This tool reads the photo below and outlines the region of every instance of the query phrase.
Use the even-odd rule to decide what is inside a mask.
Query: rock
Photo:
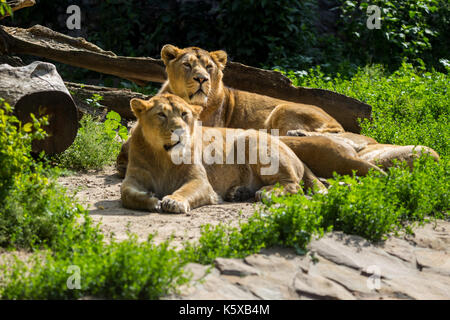
[[[251,255],[243,259],[227,259],[219,258],[215,260],[215,266],[204,266],[196,264],[189,264],[184,268],[192,272],[194,281],[190,286],[182,286],[180,295],[171,295],[170,299],[268,299],[272,300],[303,299],[340,299],[344,300],[363,299],[450,299],[450,260],[448,251],[432,249],[441,247],[447,243],[446,227],[448,223],[444,223],[444,230],[439,223],[438,228],[417,229],[419,240],[392,238],[378,245],[372,244],[360,237],[347,235],[340,232],[332,232],[321,239],[312,241],[309,246],[310,252],[303,256],[296,255],[294,250],[279,248],[263,249],[260,253]],[[418,242],[422,246],[414,246]]]
[[[218,258],[214,261],[215,267],[219,270],[221,274],[238,276],[242,277],[250,275],[259,275],[259,271],[256,269],[246,264],[240,259],[230,259]]]
[[[179,298],[190,300],[254,300],[258,298],[244,287],[237,285],[231,283],[217,274],[212,273],[206,276],[201,284],[197,285],[194,291],[188,295],[183,295]]]
[[[423,272],[433,272],[448,276],[450,276],[450,254],[433,250],[421,249],[420,248],[415,250],[415,255],[417,260],[417,264]]]
[[[296,277],[294,281],[294,286],[297,293],[299,294],[300,298],[313,299],[326,299],[353,300],[356,298],[354,296],[341,286],[321,276],[312,274],[304,274],[303,272],[299,272]]]
[[[318,262],[310,265],[309,275],[318,275],[322,276],[339,284],[352,293],[361,297],[374,297],[377,295],[376,291],[370,288],[367,283],[368,281],[368,277],[362,275],[357,271],[351,268],[340,265],[335,264],[321,257]]]
[[[416,257],[414,253],[415,248],[412,244],[405,240],[397,238],[390,238],[380,245],[380,248],[387,252],[389,254],[396,257],[401,259],[404,261],[416,265]]]
[[[450,300],[450,278],[430,273],[419,273],[418,275],[414,276],[407,275],[385,280],[385,283],[389,286],[388,290],[399,296],[405,296],[406,298],[424,300],[441,300],[443,299]]]
[[[184,268],[185,273],[190,273],[192,276],[191,281],[198,281],[204,278],[209,272],[211,268],[211,266],[198,264],[199,263],[188,263]]]
[[[440,220],[437,225],[430,223],[423,226],[414,230],[414,236],[407,236],[406,238],[420,247],[426,248],[430,248],[436,250],[441,250],[445,251],[450,252],[450,222],[446,221]]]
[[[386,253],[383,250],[372,245],[362,238],[357,236],[352,236],[346,235],[340,232],[334,232],[329,235],[319,240],[311,241],[310,248],[326,259],[336,264],[341,265],[358,270],[364,274],[371,274],[375,271],[379,272],[382,278],[392,278],[398,276],[403,276],[408,273],[414,274],[417,271],[403,261]]]
[[[239,280],[239,284],[246,287],[253,294],[259,298],[265,300],[279,300],[294,299],[297,297],[292,295],[289,289],[289,283],[279,282],[270,277],[247,277],[247,278]],[[292,283],[292,276],[291,281]]]

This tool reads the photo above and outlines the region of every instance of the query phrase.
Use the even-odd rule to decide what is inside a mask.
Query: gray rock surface
[[[170,299],[323,299],[443,299],[450,300],[450,221],[439,221],[414,229],[415,235],[400,238],[392,237],[380,243],[373,244],[357,236],[346,235],[340,232],[333,232],[320,239],[311,241],[307,255],[299,256],[290,250],[279,248],[265,249],[258,253],[242,259],[216,259],[213,266],[204,266],[192,263],[185,267],[194,275],[191,283],[180,288],[177,294],[165,298]]]

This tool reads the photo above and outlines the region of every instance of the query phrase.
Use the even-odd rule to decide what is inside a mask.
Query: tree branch
[[[32,55],[49,59],[74,66],[116,76],[140,83],[149,81],[163,83],[166,79],[165,67],[162,60],[144,57],[140,58],[117,56],[112,52],[103,50],[82,38],[73,38],[39,25],[26,29],[0,26],[0,52]],[[315,105],[320,107],[340,122],[347,131],[359,132],[358,118],[370,118],[371,112],[370,106],[355,99],[328,90],[299,87],[293,86],[290,80],[279,72],[260,69],[229,61],[224,72],[224,83],[228,86],[233,88],[270,96],[289,101]]]
[[[6,2],[11,8],[11,9],[13,12],[21,9],[27,7],[34,6],[35,4],[35,0],[7,0]],[[9,16],[9,13],[7,11],[4,15],[0,16],[0,20],[8,16]]]
[[[122,118],[130,119],[134,119],[135,117],[130,108],[130,100],[133,98],[148,99],[151,97],[138,93],[134,92],[128,89],[123,89],[111,88],[67,82],[64,83],[78,106],[85,104],[85,100],[90,98],[96,93],[104,98],[98,102],[103,106],[120,114]]]

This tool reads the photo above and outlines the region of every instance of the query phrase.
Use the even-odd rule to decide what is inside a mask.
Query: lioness
[[[138,120],[129,142],[129,161],[126,175],[121,187],[121,197],[123,206],[133,209],[158,210],[160,206],[164,212],[183,213],[199,206],[218,203],[221,198],[231,201],[243,200],[255,196],[258,201],[267,192],[273,192],[276,182],[282,187],[282,193],[294,193],[299,191],[300,181],[304,180],[306,186],[311,187],[315,184],[322,189],[326,189],[321,183],[290,149],[275,137],[252,130],[243,130],[203,127],[198,129],[196,121],[202,111],[202,107],[188,104],[178,96],[167,94],[158,95],[147,101],[138,99],[131,99],[131,107]],[[268,171],[272,165],[263,164],[261,158],[261,138],[272,148],[267,148],[267,155],[278,164],[276,170]],[[212,157],[221,156],[222,163],[211,162],[200,156],[200,162],[195,162],[196,148],[203,152],[207,149],[214,150]],[[239,154],[233,154],[241,150],[244,145],[243,158],[239,161]],[[252,154],[259,154],[255,162],[250,160]],[[218,131],[226,140],[219,140]],[[249,143],[252,138],[256,143]]]
[[[304,132],[300,130],[294,130],[287,133],[290,136],[309,138],[325,137],[333,140],[336,142],[346,144],[357,152],[357,157],[361,160],[377,165],[386,170],[394,164],[394,160],[403,161],[412,169],[413,167],[414,160],[423,155],[426,154],[438,162],[440,158],[437,152],[431,148],[420,145],[408,145],[404,146],[387,144],[381,144],[369,137],[363,135],[347,132],[334,134],[324,133]],[[320,176],[320,173],[315,171],[315,168],[311,167],[314,173]],[[305,158],[301,160],[305,161],[308,164]]]
[[[287,131],[299,129],[309,132],[344,132],[343,127],[332,117],[319,107],[276,99],[271,97],[234,89],[225,86],[222,81],[224,68],[227,62],[227,54],[223,51],[208,52],[196,47],[181,49],[171,45],[165,45],[161,51],[161,57],[165,64],[168,79],[158,93],[172,93],[182,98],[188,103],[199,105],[203,107],[200,119],[205,126],[251,129],[279,129],[279,135],[286,135]]]
[[[334,172],[343,175],[347,174],[351,175],[355,171],[357,176],[365,176],[371,168],[376,171],[383,171],[372,163],[360,157],[353,146],[346,141],[335,137],[319,136],[308,136],[300,137],[282,136],[278,139],[288,146],[296,155],[316,176],[324,178],[332,178]],[[120,177],[124,177],[127,169],[129,153],[130,139],[123,144],[116,161],[116,167]],[[135,131],[133,126],[131,132]]]
[[[294,130],[338,133],[344,131],[341,125],[323,110],[314,106],[289,102],[226,87],[222,83],[223,71],[228,57],[224,51],[209,52],[195,47],[180,49],[171,45],[165,45],[160,54],[166,66],[168,79],[161,89],[159,93],[172,93],[182,98],[187,102],[203,106],[200,118],[204,125],[218,127],[263,129],[279,129],[279,134],[284,135],[290,130]],[[343,147],[339,141],[333,142],[329,140],[317,138],[310,138],[302,140],[288,140],[289,143],[294,143],[297,156],[302,150],[301,155],[311,162],[322,177],[332,177],[332,170],[337,168],[339,173],[343,174],[350,173],[354,170],[358,170],[359,174],[364,175],[372,165],[360,160]],[[128,152],[128,141],[123,146],[116,163],[119,175],[124,176],[126,171]],[[317,147],[313,147],[312,141],[317,141]]]

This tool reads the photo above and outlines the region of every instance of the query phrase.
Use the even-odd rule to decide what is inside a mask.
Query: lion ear
[[[167,45],[164,45],[161,51],[161,57],[164,62],[166,65],[172,60],[176,58],[177,58],[181,51],[181,49],[180,49],[175,46],[169,44],[165,44]]]
[[[136,98],[133,98],[130,102],[130,104],[132,111],[138,119],[142,113],[143,112],[147,109],[149,108],[149,101],[144,100]]]
[[[194,105],[190,105],[192,112],[194,116],[194,117],[199,118],[200,115],[203,110],[203,107],[202,106]]]
[[[226,52],[222,50],[217,50],[219,51],[210,52],[210,54],[213,59],[222,71],[225,67],[227,62],[227,54]]]

